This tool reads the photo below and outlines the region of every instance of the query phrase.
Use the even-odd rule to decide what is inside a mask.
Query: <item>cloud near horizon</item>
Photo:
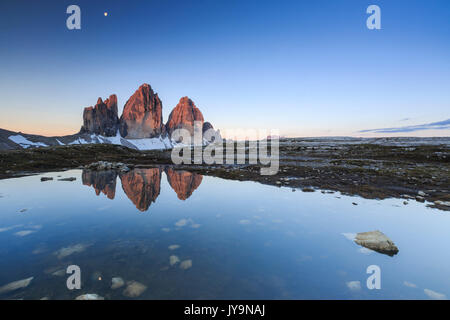
[[[412,132],[426,130],[445,130],[450,129],[450,117],[449,119],[437,122],[430,123],[426,124],[415,125],[396,127],[389,128],[373,129],[369,129],[358,131],[360,133],[391,133],[408,132]]]

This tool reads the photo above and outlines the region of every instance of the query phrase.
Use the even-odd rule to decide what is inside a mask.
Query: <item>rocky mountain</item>
[[[167,133],[171,136],[174,130],[182,128],[188,130],[193,136],[194,132],[194,121],[199,121],[203,127],[204,120],[203,116],[200,110],[196,106],[192,100],[187,97],[182,97],[176,107],[172,111],[169,116],[166,126]]]
[[[83,125],[79,133],[91,133],[108,137],[116,136],[117,132],[119,128],[119,123],[117,101],[117,96],[113,93],[104,103],[101,98],[98,98],[97,103],[94,107],[91,106],[84,109],[83,116]]]
[[[139,88],[129,99],[126,103],[124,107],[122,116],[120,118],[120,133],[122,137],[130,139],[151,138],[157,137],[165,134],[165,128],[163,124],[162,109],[162,103],[157,93],[154,92],[149,84],[142,84]]]
[[[203,123],[202,132],[204,133],[208,130],[210,129],[214,129],[211,123],[209,122],[205,122]]]
[[[194,131],[194,122],[199,121],[203,132],[214,127],[209,122],[205,122],[202,113],[188,97],[183,97],[172,111],[166,124],[163,123],[162,108],[162,103],[157,93],[155,93],[149,84],[142,84],[128,100],[124,106],[122,115],[118,118],[118,108],[117,97],[114,93],[104,101],[99,97],[95,105],[85,108],[83,114],[83,124],[79,132],[73,135],[49,137],[27,134],[0,129],[0,150],[25,149],[29,148],[65,145],[100,143],[121,145],[138,150],[169,149],[173,147],[174,141],[171,141],[171,136],[174,130],[181,128],[187,129],[192,135]],[[208,143],[214,141],[209,139],[203,139],[202,143]],[[219,131],[214,132],[220,136]]]

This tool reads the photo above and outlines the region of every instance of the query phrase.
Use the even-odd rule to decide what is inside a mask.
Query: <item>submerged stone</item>
[[[65,269],[61,269],[59,270],[58,270],[52,273],[53,276],[58,276],[60,277],[66,275],[66,271]]]
[[[23,288],[27,287],[31,282],[34,278],[35,277],[30,277],[28,278],[12,282],[1,287],[0,288],[0,294],[12,291]]]
[[[121,287],[124,286],[125,282],[124,281],[121,277],[116,277],[112,278],[111,290],[112,289],[116,289]]]
[[[79,253],[84,251],[89,245],[83,244],[77,244],[72,246],[66,247],[64,247],[56,251],[55,254],[57,255],[58,259],[61,259],[70,255],[74,253]]]
[[[97,294],[84,294],[84,295],[77,296],[75,300],[104,300],[104,297],[102,297]]]
[[[180,262],[180,260],[177,256],[173,255],[172,254],[169,258],[169,262],[171,266],[175,265],[176,263]]]
[[[127,283],[127,287],[126,288],[123,292],[123,295],[127,296],[132,298],[140,296],[147,288],[147,286],[143,285],[143,284],[136,281],[131,281]]]
[[[185,270],[191,268],[192,266],[192,260],[185,260],[180,263],[180,268]]]
[[[399,250],[392,240],[390,239],[379,230],[374,231],[359,233],[356,235],[355,240],[356,243],[362,246],[380,253],[386,254],[390,256],[397,254]]]

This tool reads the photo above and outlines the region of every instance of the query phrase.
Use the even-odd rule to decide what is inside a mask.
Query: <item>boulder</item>
[[[357,234],[354,240],[357,244],[380,253],[386,254],[390,256],[397,254],[399,250],[392,240],[388,238],[385,234],[377,230],[375,231],[365,232]]]

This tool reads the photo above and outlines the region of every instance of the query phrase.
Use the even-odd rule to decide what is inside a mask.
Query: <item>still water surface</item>
[[[96,172],[73,170],[19,178],[0,180],[0,299],[73,299],[81,294],[94,293],[109,299],[426,299],[450,297],[450,214],[410,200],[406,206],[403,199],[371,200],[337,194],[307,193],[250,182],[239,182],[168,169],[138,169],[120,175],[112,171]],[[362,248],[343,235],[379,229],[389,236],[399,248],[399,253],[391,257]],[[82,288],[74,291],[67,290],[65,269],[73,263],[81,268]],[[381,290],[368,290],[366,268],[377,264],[381,269]],[[12,282],[33,277],[28,287],[13,289],[4,286]],[[110,283],[113,277],[123,278],[124,285],[113,290]],[[126,287],[133,281],[143,285],[136,292]],[[40,177],[54,177],[52,181],[41,182]],[[57,181],[66,177],[76,177],[75,181]]]

